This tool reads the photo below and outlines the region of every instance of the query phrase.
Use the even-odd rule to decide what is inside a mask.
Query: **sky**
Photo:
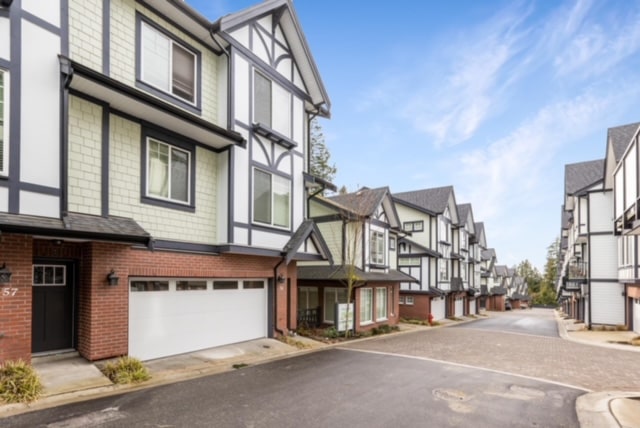
[[[326,143],[338,171],[334,183],[353,192],[363,185],[372,188],[388,186],[392,193],[453,185],[457,203],[471,203],[475,222],[484,222],[488,247],[495,248],[499,264],[514,266],[526,259],[543,272],[548,247],[560,233],[560,217],[564,185],[564,164],[605,158],[607,128],[640,121],[640,0],[570,0],[566,1],[460,0],[293,0],[299,20],[331,101],[331,120],[320,120]],[[253,5],[260,0],[186,0],[194,8],[211,20]]]

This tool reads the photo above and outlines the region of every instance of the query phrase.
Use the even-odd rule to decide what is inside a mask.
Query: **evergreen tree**
[[[335,165],[330,163],[330,153],[325,143],[325,138],[320,124],[317,118],[315,118],[311,121],[310,138],[310,174],[323,179],[332,183],[338,170]]]
[[[544,273],[541,284],[540,291],[534,297],[534,303],[549,305],[555,305],[557,302],[556,289],[556,285],[558,270],[558,254],[560,242],[560,238],[556,238],[549,246],[547,249],[547,256]]]
[[[536,267],[532,265],[529,260],[524,260],[516,267],[516,271],[519,276],[525,279],[526,284],[527,283],[529,294],[532,295],[540,291],[540,285],[542,280],[542,276]]]

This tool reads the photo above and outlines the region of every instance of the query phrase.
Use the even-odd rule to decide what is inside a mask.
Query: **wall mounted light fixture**
[[[119,278],[115,273],[113,269],[112,269],[110,273],[107,276],[107,280],[109,285],[112,286],[118,285],[119,279]]]
[[[279,283],[283,283],[285,282],[285,278],[282,274],[278,274],[277,278],[277,282]]]
[[[6,266],[6,263],[3,263],[2,268],[0,268],[0,283],[8,283],[11,281],[12,273]]]

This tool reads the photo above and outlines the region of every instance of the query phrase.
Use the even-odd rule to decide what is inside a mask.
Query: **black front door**
[[[34,353],[73,348],[73,289],[74,267],[72,263],[56,263],[44,264],[34,264],[33,268],[32,319],[32,352]]]

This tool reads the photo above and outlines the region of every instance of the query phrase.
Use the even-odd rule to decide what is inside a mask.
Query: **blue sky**
[[[475,221],[484,221],[489,247],[496,248],[499,264],[514,265],[527,258],[542,271],[548,246],[559,233],[565,164],[604,158],[607,128],[640,120],[640,2],[631,0],[513,1],[464,1],[294,0],[294,6],[332,102],[332,118],[321,122],[329,151],[338,169],[336,184],[348,188],[389,186],[393,193],[453,184],[458,203],[471,203]],[[198,11],[212,20],[255,4],[259,0],[186,0]]]

